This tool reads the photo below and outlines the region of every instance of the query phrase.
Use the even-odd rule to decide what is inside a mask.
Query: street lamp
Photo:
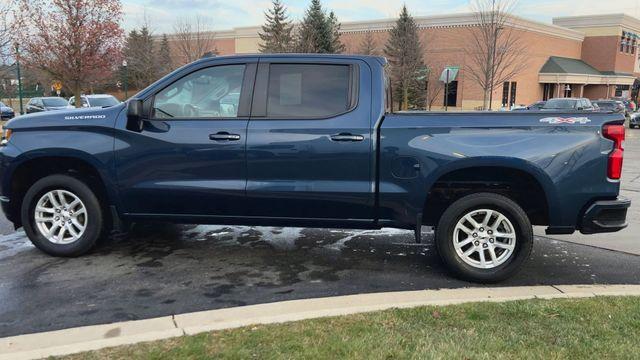
[[[21,72],[19,58],[20,58],[19,53],[19,46],[16,42],[15,46],[16,62],[16,63],[18,82],[18,90],[20,109],[20,115],[24,114],[23,105],[23,89],[22,85]]]
[[[124,70],[124,88],[125,100],[128,99],[128,64],[126,60],[123,60],[122,65],[122,66]]]

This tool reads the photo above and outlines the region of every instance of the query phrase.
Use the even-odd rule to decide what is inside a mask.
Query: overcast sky
[[[123,0],[125,15],[125,28],[129,30],[140,26],[145,23],[145,17],[155,33],[171,32],[176,18],[200,16],[206,18],[213,30],[230,29],[234,27],[258,25],[264,21],[263,11],[270,6],[271,0]],[[640,17],[640,0],[520,0],[516,9],[516,15],[550,23],[552,17],[591,14],[614,13],[626,13],[630,15]],[[399,12],[402,2],[391,0],[322,0],[324,8],[335,11],[341,21],[363,20],[393,17]],[[434,15],[469,11],[469,0],[405,0],[412,15]],[[300,20],[310,0],[283,0],[294,20]]]

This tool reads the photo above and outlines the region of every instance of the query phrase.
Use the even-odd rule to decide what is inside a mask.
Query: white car
[[[117,105],[121,102],[112,95],[104,94],[93,94],[91,95],[82,95],[81,98],[83,108],[105,108]],[[75,108],[75,97],[71,97],[68,102],[68,108]]]

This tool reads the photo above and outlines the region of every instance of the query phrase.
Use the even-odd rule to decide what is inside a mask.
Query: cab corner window
[[[348,65],[308,64],[271,64],[270,68],[268,88],[267,111],[267,116],[272,118],[276,117],[293,118],[317,118],[334,116],[345,112],[353,107],[352,81],[351,77],[352,67]]]
[[[183,77],[156,94],[153,107],[154,118],[164,119],[175,118],[181,119],[211,118],[232,118],[237,117],[245,65],[224,65],[202,69]]]

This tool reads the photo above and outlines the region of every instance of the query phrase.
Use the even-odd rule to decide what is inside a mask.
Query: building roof
[[[552,56],[547,61],[540,70],[540,73],[551,74],[573,74],[596,75],[603,75],[602,73],[590,65],[579,59],[568,58]]]

